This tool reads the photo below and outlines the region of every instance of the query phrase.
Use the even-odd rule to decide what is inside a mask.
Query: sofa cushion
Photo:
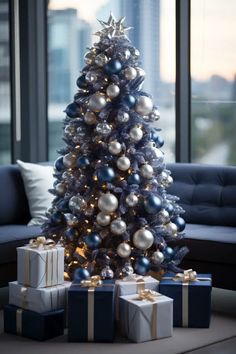
[[[29,239],[34,238],[42,233],[40,227],[33,226],[17,225],[7,225],[5,226],[0,226],[0,264],[15,262],[16,260],[16,247],[18,247],[28,243]]]
[[[0,169],[0,206],[0,225],[13,224],[26,224],[30,219],[29,209],[22,178],[18,167],[14,165],[10,165],[6,166],[1,166]]]
[[[220,166],[193,164],[180,164],[176,163],[167,165],[167,168],[171,171],[174,182],[172,186],[168,189],[168,193],[178,196],[180,199],[180,204],[186,212],[184,215],[186,222],[194,224],[216,225],[229,226],[236,226],[236,167],[230,166]]]
[[[185,231],[185,237],[181,242],[181,244],[185,244],[189,249],[189,252],[185,258],[188,259],[199,261],[214,263],[236,265],[236,228],[232,227],[214,226],[201,225],[193,224],[187,224]]]

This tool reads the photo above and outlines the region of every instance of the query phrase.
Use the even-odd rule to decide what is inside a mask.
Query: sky
[[[236,72],[236,0],[192,0],[191,3],[191,67],[192,76],[198,80],[204,80],[208,79],[215,74],[225,77],[227,79],[232,80]],[[170,81],[174,81],[175,77],[175,7],[175,0],[161,0],[161,55],[160,59],[161,63],[161,76],[163,80]],[[78,9],[79,16],[92,24],[96,21],[96,12],[104,5],[105,5],[113,0],[50,0],[49,8],[54,9],[66,8],[70,7]]]

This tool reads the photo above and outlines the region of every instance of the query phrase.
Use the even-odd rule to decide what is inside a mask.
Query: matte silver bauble
[[[84,116],[84,120],[86,124],[91,125],[92,125],[96,124],[97,120],[96,114],[95,113],[91,111],[87,111]]]
[[[117,121],[121,123],[125,123],[128,122],[130,117],[128,113],[123,111],[119,111],[117,117]]]
[[[86,81],[90,83],[92,83],[96,81],[97,80],[97,76],[95,72],[91,71],[91,73],[89,70],[85,76]]]
[[[69,201],[69,207],[71,211],[75,213],[85,209],[87,205],[87,204],[83,197],[79,195],[77,195],[72,197],[71,197]]]
[[[67,225],[71,227],[76,226],[78,224],[78,220],[76,216],[70,213],[65,213],[64,215]]]
[[[61,195],[63,195],[66,191],[66,185],[63,183],[58,183],[55,187],[56,192]]]
[[[118,157],[117,164],[116,162],[118,169],[120,169],[121,171],[125,171],[129,169],[130,165],[130,161],[127,157],[123,156],[122,155],[119,159]]]
[[[142,177],[149,179],[153,177],[153,168],[152,166],[148,164],[145,164],[141,166],[140,169],[140,173]]]
[[[129,131],[129,135],[132,140],[136,142],[137,142],[141,140],[143,136],[143,132],[141,128],[137,126],[135,126]]]
[[[84,58],[85,64],[90,65],[93,63],[95,57],[94,53],[90,52],[87,52],[84,56]]]
[[[100,274],[102,279],[112,279],[114,277],[114,273],[110,267],[108,266],[106,266],[106,267],[102,269]]]
[[[72,153],[69,153],[63,156],[63,164],[66,166],[64,167],[70,168],[74,166],[76,162],[77,157],[76,155]]]
[[[120,91],[120,89],[118,85],[112,84],[108,86],[106,90],[106,93],[108,97],[112,99],[113,98],[117,97],[119,95]]]
[[[98,54],[95,58],[95,62],[98,66],[103,67],[108,61],[108,59],[105,54],[102,53]]]
[[[170,216],[167,210],[163,209],[158,213],[158,217],[159,221],[163,224],[167,224],[165,223],[169,222],[170,218]]]
[[[152,257],[151,257],[154,264],[161,264],[164,260],[164,254],[160,251],[159,250],[155,251],[152,255]]]
[[[120,153],[122,149],[122,148],[121,144],[118,141],[114,140],[116,141],[111,141],[108,146],[108,149],[109,151],[112,155],[116,155]]]
[[[119,244],[117,248],[117,253],[121,258],[125,258],[129,257],[131,253],[131,249],[130,245],[124,242],[123,242]]]
[[[96,127],[96,130],[99,134],[104,135],[109,135],[111,131],[111,128],[109,124],[105,122],[101,122],[103,123],[98,123]]]
[[[97,223],[101,226],[106,226],[110,224],[111,219],[110,215],[107,214],[103,212],[99,212],[96,217],[96,219]]]
[[[149,117],[153,120],[151,121],[156,121],[160,119],[160,113],[157,108],[154,108],[150,114],[149,113]]]
[[[136,78],[137,74],[137,72],[135,68],[131,67],[127,67],[124,71],[124,75],[127,80],[132,80]]]
[[[151,247],[154,241],[154,238],[152,233],[148,230],[144,228],[143,228],[136,231],[133,236],[133,242],[136,248],[143,250],[145,250]]]
[[[166,224],[165,227],[165,228],[168,233],[169,234],[174,237],[178,234],[177,233],[178,229],[176,224],[171,222],[170,222]]]
[[[102,212],[107,213],[111,213],[115,211],[117,209],[118,205],[118,200],[115,195],[114,195],[110,193],[106,193],[101,196],[98,201],[98,207]]]
[[[118,218],[114,220],[111,223],[110,228],[111,232],[115,234],[116,235],[122,235],[126,230],[126,223],[120,218]]]
[[[135,109],[137,113],[144,116],[150,114],[153,108],[153,104],[152,99],[146,96],[140,96],[137,100],[136,102]]]
[[[142,76],[143,77],[147,74],[145,72],[142,68],[138,67],[136,68],[137,74],[137,76],[140,77]]]
[[[88,103],[88,107],[93,111],[95,112],[99,112],[106,106],[106,102],[105,95],[99,92],[97,92],[91,96]]]
[[[132,192],[132,193],[129,194],[126,198],[126,202],[128,206],[133,207],[137,205],[139,200],[136,194]]]

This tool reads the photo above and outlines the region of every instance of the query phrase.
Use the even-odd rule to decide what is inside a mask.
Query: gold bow
[[[37,248],[50,249],[55,247],[56,245],[55,241],[54,241],[51,239],[47,239],[43,236],[39,236],[35,239],[31,239],[29,242],[29,247],[32,248]]]
[[[81,281],[80,285],[83,287],[97,287],[102,286],[103,283],[100,276],[98,275],[94,275],[96,276],[92,276],[88,279],[82,280]]]
[[[138,294],[138,296],[137,300],[145,300],[149,301],[154,302],[158,296],[160,296],[162,295],[157,292],[149,289],[143,289],[145,290],[141,290]]]
[[[172,279],[176,281],[187,282],[191,282],[196,281],[198,280],[196,271],[191,270],[193,269],[187,269],[189,270],[184,270],[184,272],[182,273],[177,273],[174,278]]]

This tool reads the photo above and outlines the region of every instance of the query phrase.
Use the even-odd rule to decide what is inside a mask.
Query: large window
[[[236,164],[236,69],[235,65],[236,61],[236,29],[235,25],[236,13],[236,0],[230,0],[224,1],[220,0],[191,0],[191,63],[192,85],[192,100],[191,104],[192,110],[192,162],[207,163]]]
[[[10,120],[11,116],[10,101],[10,66],[9,43],[9,5],[7,0],[1,0],[0,5],[0,164],[5,164],[10,163],[11,159],[11,141]]]
[[[80,71],[84,65],[83,58],[87,48],[98,38],[92,35],[100,26],[96,18],[106,20],[111,10],[117,18],[126,16],[126,23],[133,28],[129,36],[134,45],[140,50],[142,66],[146,73],[146,79],[144,88],[147,92],[152,94],[155,102],[159,107],[161,114],[161,120],[154,124],[163,130],[162,135],[165,141],[164,150],[167,161],[174,161],[175,141],[175,15],[175,0],[88,0],[84,1],[53,0],[49,1],[48,21],[48,59],[49,101],[48,111],[49,129],[49,159],[55,159],[56,151],[61,145],[63,111],[68,103],[72,101],[77,89],[75,83]]]

